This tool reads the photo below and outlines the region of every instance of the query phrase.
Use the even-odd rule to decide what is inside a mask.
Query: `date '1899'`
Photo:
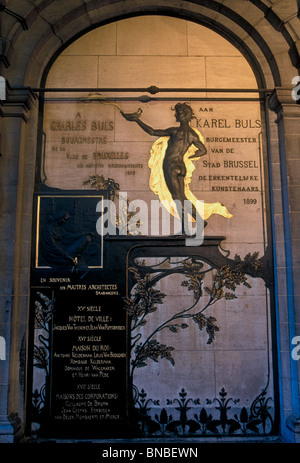
[[[247,205],[252,204],[257,204],[257,199],[249,198],[244,198],[243,202],[245,203],[243,204],[249,204]]]

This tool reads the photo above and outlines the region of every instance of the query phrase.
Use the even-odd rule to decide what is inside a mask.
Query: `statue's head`
[[[191,107],[186,103],[177,103],[174,108],[172,108],[175,112],[175,116],[176,120],[180,122],[184,120],[187,121],[185,120],[189,121],[196,117],[195,116]]]

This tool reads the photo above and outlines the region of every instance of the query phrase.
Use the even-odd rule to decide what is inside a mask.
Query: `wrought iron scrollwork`
[[[201,405],[201,400],[188,397],[187,391],[183,388],[179,391],[178,398],[166,400],[165,407],[159,409],[160,404],[160,400],[151,399],[147,399],[147,394],[144,389],[140,391],[136,402],[136,406],[138,411],[137,417],[139,424],[142,436],[176,436],[180,437],[187,436],[199,437],[216,435],[221,436],[240,435],[244,436],[255,435],[270,435],[273,431],[273,420],[268,403],[273,399],[269,398],[265,399],[266,392],[265,390],[254,399],[249,409],[244,406],[239,410],[239,413],[232,411],[232,405],[238,405],[241,400],[230,397],[224,387],[219,392],[219,396],[212,399],[205,399],[206,407]]]
[[[52,319],[55,308],[55,299],[52,294],[52,299],[42,293],[38,292],[35,302],[35,314],[34,318],[35,338],[35,343],[33,349],[33,366],[41,371],[41,375],[36,375],[37,383],[33,384],[32,401],[32,421],[36,423],[41,423],[44,414],[48,405],[49,395],[48,387],[50,370],[51,352]]]
[[[125,308],[129,317],[130,323],[131,355],[131,368],[130,375],[133,380],[134,369],[146,366],[149,359],[157,362],[161,358],[166,358],[172,365],[176,364],[171,354],[175,347],[162,344],[155,339],[158,332],[167,329],[174,333],[189,327],[187,322],[191,320],[196,324],[201,332],[205,330],[208,337],[208,344],[212,343],[215,338],[215,333],[219,331],[217,320],[214,316],[204,314],[212,305],[223,299],[228,300],[236,298],[235,291],[238,285],[242,285],[251,288],[246,276],[245,269],[252,272],[259,272],[262,264],[258,259],[258,253],[246,255],[244,261],[237,255],[234,260],[234,264],[228,263],[219,267],[199,257],[190,257],[178,260],[173,260],[169,257],[162,260],[160,264],[146,265],[145,261],[138,262],[135,260],[130,268],[132,292],[130,296],[125,298]],[[180,284],[193,294],[193,304],[171,316],[161,323],[144,340],[140,328],[146,325],[151,314],[158,310],[158,306],[162,304],[166,295],[156,288],[156,284],[163,278],[175,273],[182,274],[185,278]],[[210,275],[210,282],[206,283],[207,275]],[[209,298],[204,298],[204,294]]]
[[[207,312],[212,306],[222,300],[232,300],[237,298],[236,290],[239,285],[251,288],[248,277],[264,279],[266,286],[270,283],[266,258],[259,259],[259,252],[248,253],[243,260],[238,254],[233,259],[229,259],[229,252],[225,256],[218,251],[219,242],[216,238],[210,251],[206,254],[207,248],[203,247],[201,251],[190,248],[184,252],[184,248],[177,247],[172,256],[163,254],[162,249],[156,248],[157,257],[151,248],[136,246],[128,261],[128,295],[124,300],[129,320],[131,359],[130,380],[133,385],[136,368],[144,368],[152,361],[156,362],[166,358],[173,366],[176,363],[172,354],[175,348],[157,341],[156,335],[163,330],[168,330],[175,334],[184,329],[189,329],[190,322],[196,325],[201,333],[206,332],[208,345],[213,343],[220,327],[216,318]],[[166,405],[159,409],[159,399],[146,399],[147,394],[144,389],[139,393],[137,388],[133,386],[135,393],[134,407],[142,435],[230,435],[234,433],[242,435],[257,434],[271,434],[274,426],[270,403],[271,397],[266,398],[268,387],[254,399],[250,408],[238,405],[240,399],[231,398],[223,387],[218,396],[212,399],[206,399],[206,406],[199,407],[200,399],[188,398],[186,390],[181,388],[178,399],[167,399]],[[166,317],[165,321],[161,322],[150,332],[146,336],[143,328],[155,312],[160,311],[159,306],[164,303],[165,294],[157,288],[157,283],[169,275],[183,275],[181,286],[191,293],[193,302],[190,306]],[[234,407],[236,412],[231,413]]]

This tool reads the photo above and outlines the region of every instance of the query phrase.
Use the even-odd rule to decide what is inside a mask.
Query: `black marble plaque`
[[[126,271],[121,266],[114,252],[103,245],[103,237],[96,232],[96,222],[101,220],[99,204],[101,196],[66,196],[38,196],[37,204],[36,245],[31,278],[31,310],[33,371],[32,376],[32,424],[38,435],[45,435],[59,438],[92,437],[96,438],[115,435],[125,435],[127,428],[127,357],[126,314],[124,306]]]

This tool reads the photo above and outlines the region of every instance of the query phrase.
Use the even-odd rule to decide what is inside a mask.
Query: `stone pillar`
[[[24,187],[23,177],[26,173],[26,165],[24,161],[26,149],[22,132],[26,132],[34,96],[28,88],[21,91],[12,91],[8,85],[6,100],[0,102],[1,146],[0,169],[0,253],[1,257],[0,280],[0,339],[5,349],[0,352],[0,442],[8,443],[13,442],[20,426],[20,408],[14,396],[13,400],[14,405],[9,407],[9,397],[14,389],[14,383],[20,383],[20,364],[25,362],[25,352],[20,347],[22,340],[19,333],[23,329],[23,340],[26,327],[26,316],[27,310],[23,308],[23,319],[18,318],[18,311],[19,282],[24,262],[21,258],[23,252],[29,252],[19,241],[19,234],[17,225],[23,212],[19,205],[24,195],[20,190]],[[24,401],[24,383],[23,390],[19,395],[19,401]],[[30,235],[25,227],[26,242]],[[26,262],[27,274],[29,270],[29,264]],[[26,183],[30,184],[29,178]]]
[[[300,407],[299,403],[300,367],[300,360],[294,360],[291,354],[294,347],[293,340],[296,336],[300,336],[300,239],[299,235],[300,219],[300,108],[293,99],[290,89],[275,88],[269,99],[269,108],[276,112],[277,117],[276,122],[278,127],[282,210],[283,238],[274,236],[276,241],[281,240],[283,250],[279,251],[285,255],[285,266],[281,268],[276,268],[278,280],[285,280],[286,305],[278,304],[277,320],[280,328],[279,351],[281,377],[278,379],[281,383],[283,392],[281,405],[285,412],[285,423],[282,423],[283,427],[284,437],[287,441],[300,443]],[[273,192],[280,186],[272,184]]]
[[[7,52],[9,41],[5,38],[4,27],[5,23],[4,14],[2,13],[6,6],[6,0],[0,0],[0,28],[1,32],[0,39],[0,75],[2,76],[4,72],[5,69],[9,67],[10,63],[7,57]]]

